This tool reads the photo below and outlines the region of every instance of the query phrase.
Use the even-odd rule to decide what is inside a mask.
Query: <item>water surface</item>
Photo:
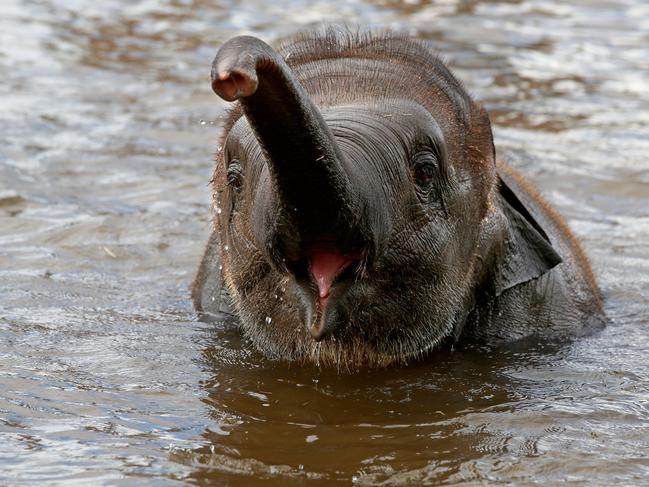
[[[0,123],[0,484],[19,485],[386,485],[484,484],[551,485],[567,480],[575,485],[646,485],[649,474],[649,102],[649,5],[642,0],[549,2],[543,0],[408,2],[385,0],[347,2],[173,0],[126,2],[5,0],[0,7],[0,63],[2,108]],[[246,344],[230,321],[199,322],[189,303],[188,287],[209,231],[209,181],[215,144],[225,106],[209,89],[208,72],[218,44],[235,34],[252,33],[270,41],[323,20],[402,29],[430,40],[491,114],[499,153],[533,179],[565,216],[586,247],[598,274],[612,323],[604,331],[573,343],[520,350],[459,350],[441,353],[426,363],[385,371],[350,374],[268,361]]]

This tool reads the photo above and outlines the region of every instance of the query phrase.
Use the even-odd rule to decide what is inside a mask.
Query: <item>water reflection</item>
[[[486,455],[498,455],[512,450],[518,455],[535,455],[537,441],[545,434],[532,424],[498,425],[500,416],[509,416],[540,391],[531,391],[512,372],[562,360],[570,346],[551,347],[546,345],[496,351],[471,347],[437,354],[431,361],[413,364],[405,368],[355,372],[347,375],[309,365],[289,364],[266,360],[241,338],[233,321],[216,325],[203,356],[211,371],[211,378],[203,384],[212,417],[221,425],[217,431],[207,430],[202,434],[208,444],[198,449],[175,454],[178,461],[199,467],[192,477],[201,483],[217,472],[228,475],[233,485],[249,485],[250,477],[300,480],[349,481],[362,485],[386,481],[396,485],[426,481],[442,481],[466,476],[465,468]]]

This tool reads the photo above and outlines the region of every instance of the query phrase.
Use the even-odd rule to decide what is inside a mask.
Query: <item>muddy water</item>
[[[649,470],[649,6],[642,0],[552,2],[541,0],[410,2],[383,0],[344,3],[291,1],[251,2],[171,0],[131,2],[4,0],[0,8],[0,345],[0,485],[312,485],[554,484],[566,480],[576,485],[647,485]],[[472,92],[491,110],[499,152],[534,179],[583,240],[600,278],[612,324],[602,332],[572,344],[496,351],[466,350],[440,354],[428,363],[384,371],[341,375],[328,370],[270,362],[251,349],[225,317],[215,323],[199,322],[190,305],[187,289],[209,230],[208,193],[212,153],[224,107],[210,91],[206,76],[217,45],[230,36],[247,31],[269,40],[325,20],[405,28],[434,42]]]

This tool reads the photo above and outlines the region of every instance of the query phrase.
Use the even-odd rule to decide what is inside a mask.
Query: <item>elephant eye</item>
[[[436,156],[430,152],[420,152],[415,155],[412,170],[414,180],[421,192],[422,191],[428,191],[436,179],[438,171],[438,166]]]
[[[235,191],[239,191],[242,185],[244,176],[243,169],[238,159],[232,159],[228,165],[227,174],[227,179],[228,183]]]

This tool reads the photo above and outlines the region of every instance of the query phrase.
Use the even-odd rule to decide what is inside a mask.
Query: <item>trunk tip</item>
[[[212,72],[212,88],[215,93],[223,99],[230,102],[235,101],[243,97],[247,97],[252,95],[256,92],[258,84],[256,75],[252,75],[243,70],[231,69],[217,69]]]
[[[216,94],[227,101],[232,101],[253,95],[258,89],[258,81],[257,68],[260,61],[276,59],[277,55],[272,48],[259,39],[248,36],[239,36],[231,39],[220,47],[212,63],[211,78],[212,88]]]

